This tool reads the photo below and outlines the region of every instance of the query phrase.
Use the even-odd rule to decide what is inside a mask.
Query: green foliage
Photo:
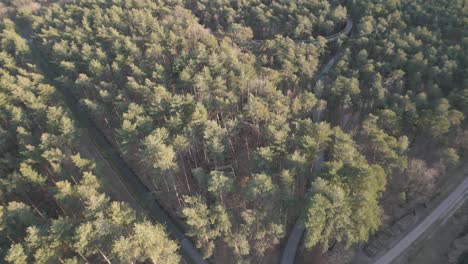
[[[154,263],[165,263],[163,264],[178,263],[180,260],[180,256],[178,256],[176,252],[178,248],[177,244],[170,240],[167,236],[163,227],[159,225],[154,225],[146,221],[144,222],[135,224],[132,231],[129,236],[122,237],[118,240],[114,242],[112,250],[119,260],[126,263],[150,261]]]
[[[455,167],[459,165],[460,163],[460,157],[458,154],[456,149],[452,148],[449,148],[445,150],[443,154],[443,158],[447,165],[451,167]]]
[[[344,76],[338,76],[330,90],[330,95],[333,100],[333,104],[337,106],[349,107],[356,101],[356,97],[360,94],[359,81],[355,78],[347,78]]]
[[[273,195],[276,190],[276,186],[272,183],[271,177],[264,173],[260,173],[262,174],[256,174],[252,176],[248,183],[247,189],[247,193],[248,195],[251,199],[255,199],[259,198],[263,199]]]
[[[309,249],[319,243],[323,246],[325,251],[333,239],[344,242],[347,246],[367,240],[369,235],[377,231],[380,225],[381,210],[378,204],[378,199],[385,186],[385,173],[379,165],[359,167],[352,167],[352,165],[343,165],[330,180],[319,178],[313,183],[313,196],[310,198],[305,225],[307,229],[306,241],[306,245]]]
[[[317,123],[313,123],[309,118],[304,120],[298,120],[296,125],[298,133],[298,142],[300,151],[309,162],[313,162],[317,159],[317,155],[322,151],[328,147],[331,140],[330,136],[332,132],[329,124],[324,122]]]
[[[225,130],[219,126],[216,122],[210,120],[205,123],[204,135],[204,139],[207,145],[208,155],[218,162],[223,161],[225,148],[223,143],[225,135]]]
[[[383,130],[378,127],[378,119],[376,116],[370,115],[368,119],[363,123],[362,134],[363,138],[361,143],[367,145],[365,153],[366,152],[368,159],[386,168],[388,174],[395,170],[401,172],[406,168],[406,162],[407,164],[405,153],[408,146],[408,140],[406,136],[403,136],[398,139],[387,134]]]
[[[294,38],[305,39],[312,36],[332,34],[341,26],[346,16],[346,8],[333,1],[316,1],[312,2],[296,0],[290,1],[282,1],[268,2],[257,0],[245,2],[234,2],[222,0],[213,1],[204,0],[195,2],[187,2],[186,6],[199,16],[203,24],[214,29],[224,31],[233,30],[232,28],[240,27],[239,23],[243,26],[251,29],[257,38],[266,38],[278,35],[286,35]]]
[[[28,256],[25,254],[23,246],[20,244],[13,244],[8,251],[7,255],[5,258],[5,259],[8,263],[17,264],[27,264],[28,262]]]
[[[167,130],[163,128],[161,129],[156,129],[143,140],[143,146],[142,155],[143,159],[147,165],[151,168],[156,169],[163,171],[168,171],[172,170],[176,168],[176,164],[174,162],[175,157],[175,153],[172,146],[166,144],[168,139],[168,134]]]
[[[306,247],[310,248],[320,243],[323,249],[327,249],[331,241],[336,240],[344,243],[348,247],[356,243],[366,241],[371,234],[377,231],[380,225],[381,210],[378,203],[381,193],[385,190],[386,180],[386,174],[382,166],[369,164],[358,151],[353,141],[339,129],[335,129],[332,138],[330,149],[332,160],[324,163],[321,175],[312,184],[312,195],[309,200],[305,220],[306,234],[305,239]]]
[[[182,210],[183,217],[187,219],[187,224],[189,228],[187,235],[196,238],[196,242],[197,248],[201,248],[206,259],[212,255],[215,246],[214,241],[217,237],[223,236],[227,236],[230,231],[231,224],[224,208],[220,204],[209,209],[206,204],[200,196],[188,197],[187,195],[184,199],[185,206]]]
[[[45,83],[57,77],[92,114],[91,118],[161,201],[165,207],[181,213],[188,227],[188,232],[207,257],[215,255],[215,245],[231,248],[239,262],[257,262],[284,237],[284,227],[301,214],[296,210],[303,207],[303,187],[312,183],[312,192],[306,198],[306,245],[310,247],[320,243],[325,250],[334,239],[349,245],[363,242],[379,228],[381,212],[379,200],[388,179],[406,180],[396,191],[404,194],[407,205],[418,199],[418,192],[431,193],[437,173],[419,158],[419,145],[428,144],[447,166],[456,166],[467,147],[464,130],[467,105],[464,8],[461,1],[348,1],[345,8],[340,1],[263,1],[207,1],[125,1],[77,0],[69,3],[46,6],[24,28],[7,19],[0,26],[0,157],[2,211],[9,215],[0,232],[15,237],[14,242],[0,239],[3,258],[40,262],[146,262],[173,263],[179,261],[174,243],[168,240],[162,227],[148,223],[125,205],[112,202],[102,191],[96,164],[88,159],[77,141],[80,136],[72,118],[55,88]],[[30,38],[53,67],[44,69],[48,76],[37,74],[31,57]],[[350,10],[355,31],[335,43],[328,43],[324,37],[340,31]],[[8,1],[9,6],[23,5],[23,0]],[[21,205],[13,211],[8,209],[13,200]],[[163,179],[167,188],[163,191],[158,185]],[[326,63],[336,54],[336,64]],[[334,66],[322,75],[320,69]]]
[[[177,263],[180,258],[177,253],[177,245],[167,237],[164,229],[159,225],[153,225],[143,221],[142,217],[124,203],[113,202],[102,190],[100,180],[95,174],[96,164],[86,158],[90,154],[78,153],[82,143],[78,141],[75,125],[65,106],[54,88],[44,82],[44,77],[36,72],[29,55],[30,51],[27,41],[15,32],[11,21],[7,20],[0,24],[0,53],[4,59],[0,65],[0,131],[2,138],[9,140],[0,143],[2,151],[1,160],[9,160],[9,167],[1,167],[3,177],[0,180],[0,248],[5,249],[0,251],[1,262],[12,263],[99,263],[116,258],[111,246],[121,237],[130,233],[133,226],[145,225],[138,232],[148,236],[140,239],[140,244],[136,246],[136,251],[143,253],[136,258],[142,262],[149,260],[160,263]],[[55,50],[60,50],[60,46],[55,46]]]
[[[8,19],[2,22],[4,27],[0,35],[0,47],[2,51],[12,55],[16,59],[22,61],[25,59],[24,56],[28,56],[30,52],[29,46],[24,38],[23,38],[15,31],[13,22]],[[16,4],[11,4],[14,5]]]
[[[208,187],[208,191],[215,195],[218,195],[221,199],[222,200],[223,195],[224,195],[230,192],[233,188],[233,184],[234,184],[233,180],[232,175],[228,175],[220,171],[211,171],[210,173],[210,177]]]

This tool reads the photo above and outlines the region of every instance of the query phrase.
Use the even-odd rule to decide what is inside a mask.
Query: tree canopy
[[[32,1],[10,0],[0,6],[7,9],[9,18],[0,22],[0,245],[0,259],[10,263],[50,262],[75,263],[86,262],[101,263],[176,263],[181,261],[177,245],[167,235],[163,226],[148,221],[143,212],[114,197],[112,180],[100,171],[103,160],[92,153],[80,142],[87,129],[78,127],[66,101],[75,100],[86,116],[106,138],[139,179],[144,183],[175,222],[182,225],[186,234],[211,262],[259,263],[266,260],[285,239],[291,226],[299,218],[306,228],[305,245],[307,249],[318,246],[325,250],[336,242],[348,247],[363,243],[381,227],[383,213],[392,214],[394,208],[409,210],[417,203],[425,202],[445,170],[456,168],[464,159],[468,149],[468,133],[465,116],[468,112],[466,3],[462,1],[360,0],[351,1],[319,0],[184,1],[178,0],[106,0],[40,1],[42,7],[31,13],[19,8]],[[60,83],[72,96],[66,99],[51,83]],[[350,35],[338,34],[351,20],[353,27]],[[388,196],[396,194],[405,198],[397,203]]]

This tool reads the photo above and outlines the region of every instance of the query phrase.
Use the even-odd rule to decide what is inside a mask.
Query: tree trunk
[[[89,263],[89,261],[87,259],[82,253],[78,252],[77,252],[80,257],[87,263]]]
[[[105,260],[108,264],[113,264],[111,262],[104,253],[100,250],[99,251],[99,252],[101,255]]]
[[[191,193],[191,191],[190,184],[189,184],[187,172],[185,166],[185,160],[182,154],[181,156],[182,162],[182,166],[183,170],[186,183],[189,193]]]
[[[168,184],[167,179],[168,178],[164,177],[164,180],[168,194],[170,191],[170,189]]]
[[[176,194],[177,201],[179,205],[180,207],[181,205],[181,204],[178,191],[177,188],[175,179],[174,177],[173,183],[173,187]]]
[[[245,143],[247,148],[247,152],[248,160],[252,160],[250,158],[250,151],[248,141],[246,137],[245,139]]]

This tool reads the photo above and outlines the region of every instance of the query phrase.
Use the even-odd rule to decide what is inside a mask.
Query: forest
[[[164,224],[153,220],[148,212],[119,195],[103,167],[106,161],[88,153],[83,139],[87,128],[79,125],[66,99],[75,101],[148,190],[144,197],[155,200],[182,230],[208,263],[277,263],[289,234],[297,219],[305,229],[303,251],[317,249],[330,255],[337,247],[349,252],[357,251],[380,229],[416,207],[429,201],[442,183],[451,180],[450,172],[464,163],[468,152],[468,56],[467,2],[462,0],[447,1],[427,0],[251,0],[79,0],[63,1],[5,0],[0,8],[0,263],[190,263],[178,240]],[[327,40],[343,30],[350,20],[354,24],[351,33],[340,35],[335,42]]]

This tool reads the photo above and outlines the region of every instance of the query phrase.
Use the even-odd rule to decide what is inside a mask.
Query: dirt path
[[[70,90],[61,83],[54,80],[57,75],[54,66],[50,64],[31,39],[26,37],[35,57],[38,66],[44,75],[63,95],[63,99],[70,110],[78,126],[86,130],[88,138],[100,153],[103,158],[102,162],[106,162],[119,177],[122,182],[127,188],[128,192],[136,199],[143,208],[147,210],[148,215],[151,219],[164,225],[171,237],[179,243],[181,252],[185,259],[197,264],[208,264],[189,239],[185,235],[183,231],[160,206],[154,196],[152,197],[151,192],[123,159],[118,152],[99,129],[86,111],[76,100]]]

